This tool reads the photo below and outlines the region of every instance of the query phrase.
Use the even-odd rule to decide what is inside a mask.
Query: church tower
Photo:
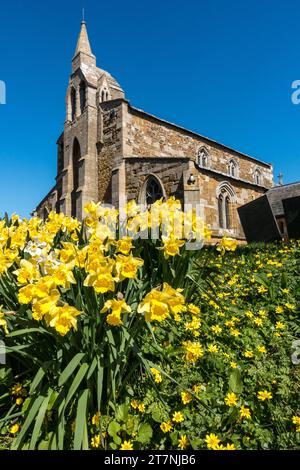
[[[91,200],[98,201],[99,194],[98,179],[99,168],[98,163],[99,148],[101,144],[103,129],[101,103],[118,98],[124,98],[124,92],[110,74],[96,66],[96,58],[91,49],[85,21],[82,22],[74,56],[72,60],[72,71],[69,81],[66,98],[66,117],[63,133],[58,140],[58,159],[56,184],[57,190],[57,197],[56,210],[75,217],[82,219],[85,204]]]

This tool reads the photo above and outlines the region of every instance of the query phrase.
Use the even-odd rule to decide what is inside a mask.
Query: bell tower
[[[57,179],[58,195],[57,209],[67,214],[81,219],[84,215],[83,206],[91,200],[97,201],[98,197],[97,176],[97,152],[96,148],[97,138],[97,88],[98,76],[95,56],[92,52],[87,32],[86,23],[82,21],[80,31],[74,56],[72,60],[72,72],[70,76],[66,99],[66,117],[63,133],[59,140],[59,160],[58,167],[62,168],[58,173]]]

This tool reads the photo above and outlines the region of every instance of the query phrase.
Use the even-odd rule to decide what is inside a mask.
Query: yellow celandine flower
[[[283,313],[284,312],[284,308],[282,306],[278,306],[275,308],[275,312],[279,314]]]
[[[226,447],[223,447],[225,448],[221,450],[227,450],[229,451],[236,450],[236,448],[234,444],[233,443],[229,444],[231,443],[227,443]]]
[[[205,440],[208,448],[213,450],[217,450],[219,445],[221,441],[220,440],[215,434],[212,433],[207,435],[206,436]]]
[[[135,399],[131,400],[131,404],[130,402],[132,408],[135,409],[137,409],[139,404],[137,400]]]
[[[251,419],[251,414],[250,409],[246,407],[243,404],[240,408],[239,413],[240,413],[240,417],[243,418],[247,419]]]
[[[222,332],[222,328],[218,325],[215,325],[211,327],[211,329],[214,333],[218,334]]]
[[[99,448],[101,445],[101,438],[100,434],[98,434],[93,437],[92,436],[91,442],[91,446],[94,448]]]
[[[277,323],[276,321],[275,328],[278,329],[283,329],[285,328],[285,324],[281,323],[283,322],[278,321]]]
[[[100,420],[100,416],[101,416],[100,412],[95,413],[92,417],[92,421],[91,419],[93,425],[98,426],[99,426]]]
[[[187,362],[195,363],[198,359],[204,355],[203,347],[202,347],[200,343],[196,342],[187,341],[182,343],[186,351],[185,358]]]
[[[259,391],[257,394],[258,399],[262,401],[264,401],[272,399],[272,393],[266,390],[262,390],[264,391]]]
[[[245,357],[247,358],[251,358],[255,355],[254,354],[252,350],[246,350],[244,354]]]
[[[18,399],[17,397],[15,404],[16,402],[16,405],[20,406],[23,402],[23,398],[19,397]]]
[[[182,437],[181,435],[178,441],[178,448],[182,450],[186,449],[188,445],[188,439],[186,435],[182,435]]]
[[[150,368],[150,370],[154,377],[154,381],[157,383],[161,383],[162,381],[162,377],[160,372],[155,368]]]
[[[260,353],[266,353],[267,351],[265,347],[266,346],[258,346],[257,348]]]
[[[170,432],[172,430],[173,426],[171,421],[167,421],[169,422],[162,422],[160,426],[160,428],[164,434],[165,433]]]
[[[138,411],[142,413],[146,412],[145,411],[145,405],[144,403],[140,403],[139,405],[138,403]]]
[[[269,290],[267,288],[263,286],[259,286],[257,290],[258,290],[259,293],[265,293]]]
[[[238,399],[235,393],[232,392],[232,393],[229,392],[225,398],[224,401],[227,406],[232,407],[236,406]]]
[[[293,416],[292,419],[293,424],[297,425],[296,426],[296,432],[300,432],[300,416]]]
[[[199,318],[195,316],[194,315],[191,322],[189,322],[185,323],[184,328],[189,331],[194,331],[199,329],[201,325],[201,322]]]
[[[196,392],[196,394],[200,392],[201,388],[201,386],[199,385],[194,385],[192,389],[195,394]]]
[[[20,425],[16,423],[17,424],[12,425],[9,430],[9,431],[11,434],[15,434],[19,431],[20,427]]]
[[[185,243],[185,241],[183,240],[178,239],[173,236],[168,237],[162,236],[162,240],[164,245],[164,256],[167,260],[170,256],[173,257],[180,254],[180,249]]]
[[[217,353],[218,351],[218,346],[214,344],[210,344],[208,347],[208,351],[212,353]]]
[[[254,321],[252,322],[258,326],[262,326],[263,322],[264,321],[260,318],[257,318],[253,320]]]
[[[183,391],[182,393],[181,391],[181,396],[182,402],[183,404],[187,404],[191,402],[192,401],[192,397],[190,393],[185,391]]]
[[[11,390],[11,394],[13,395],[20,396],[24,395],[25,390],[22,385],[23,384],[18,383],[14,385]]]
[[[125,440],[122,444],[120,448],[120,450],[133,450],[133,445],[131,440],[127,441]]]
[[[184,421],[184,417],[182,413],[183,412],[175,411],[173,414],[172,421],[178,423],[182,422]]]
[[[121,314],[130,313],[131,313],[131,307],[126,304],[125,300],[122,299],[118,300],[113,299],[115,300],[109,300],[105,302],[104,306],[100,312],[101,313],[105,313],[110,310],[110,314],[107,316],[106,321],[109,325],[114,326],[119,326],[123,324],[122,320],[121,319]]]
[[[288,310],[292,310],[292,311],[296,309],[296,306],[293,304],[287,302],[286,304],[285,302],[285,306]]]
[[[187,308],[188,312],[192,314],[193,315],[199,315],[200,313],[200,308],[197,306],[191,303],[187,305]]]
[[[238,367],[236,362],[232,361],[230,363],[230,367],[234,369],[236,369]]]
[[[231,328],[230,330],[230,334],[235,337],[237,337],[241,335],[241,333],[238,329],[234,328]]]
[[[266,310],[262,309],[261,308],[258,312],[258,315],[261,317],[265,318],[267,315],[267,314]]]

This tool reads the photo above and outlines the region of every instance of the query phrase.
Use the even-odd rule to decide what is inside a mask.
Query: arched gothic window
[[[75,119],[76,115],[76,91],[74,87],[73,88],[72,86],[70,95],[71,97],[71,114],[72,122]]]
[[[81,114],[82,114],[86,106],[86,85],[84,81],[83,80],[80,84],[79,90],[80,102],[80,110]]]
[[[236,160],[230,160],[228,167],[228,171],[230,176],[234,177],[238,177],[238,164],[234,161]]]
[[[225,229],[231,229],[232,227],[231,213],[232,197],[231,190],[230,192],[226,186],[220,188],[220,190],[218,196],[218,206],[219,224],[220,228]]]
[[[72,217],[76,217],[77,213],[76,200],[76,194],[77,190],[79,187],[79,160],[81,156],[81,152],[80,145],[77,139],[76,138],[74,139],[73,148],[72,164],[73,170],[73,189],[71,197],[71,213]]]
[[[164,197],[163,189],[159,181],[156,177],[151,175],[152,176],[149,176],[146,182],[145,191],[145,204],[150,205],[154,203],[158,200]]]
[[[198,154],[198,158],[197,161],[198,165],[202,167],[203,168],[208,168],[209,166],[209,155],[207,150],[203,147],[199,150]]]
[[[259,169],[256,169],[254,173],[254,180],[255,184],[260,185],[261,183],[261,173]]]
[[[109,94],[107,89],[105,87],[101,92],[101,102],[108,101],[109,99]]]

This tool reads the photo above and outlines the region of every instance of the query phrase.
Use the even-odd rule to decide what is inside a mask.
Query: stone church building
[[[183,205],[200,203],[204,209],[205,222],[211,226],[214,237],[218,238],[225,232],[241,240],[244,236],[236,208],[260,196],[273,186],[273,170],[272,166],[203,136],[147,113],[131,105],[119,83],[108,72],[97,67],[96,58],[91,49],[84,20],[83,20],[72,65],[66,99],[66,118],[63,132],[57,141],[58,151],[56,184],[39,204],[34,212],[45,218],[52,209],[81,219],[84,215],[83,207],[89,200],[101,201],[118,207],[121,199],[126,195],[127,200],[134,199],[140,203],[150,204],[159,198],[174,196],[182,201]]]

